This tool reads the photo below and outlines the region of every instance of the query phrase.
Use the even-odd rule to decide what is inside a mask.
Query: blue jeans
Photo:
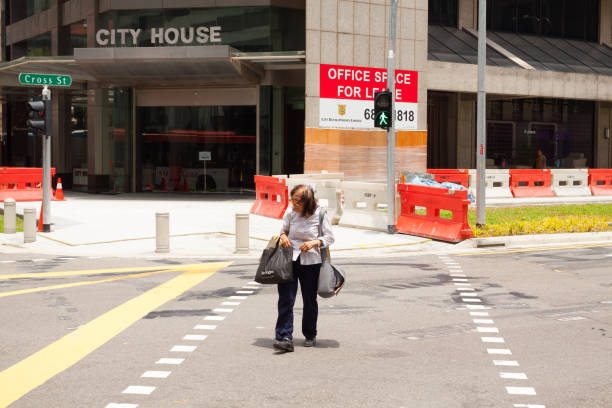
[[[298,280],[300,285],[304,307],[303,311],[302,326],[302,332],[305,338],[310,339],[314,339],[318,333],[316,329],[318,313],[317,293],[319,276],[321,264],[305,265],[301,265],[299,256],[298,260],[293,262],[293,271],[294,281],[290,283],[282,284],[277,285],[279,294],[278,307],[278,315],[275,332],[276,339],[279,340],[286,338],[293,339],[293,309],[297,292]]]

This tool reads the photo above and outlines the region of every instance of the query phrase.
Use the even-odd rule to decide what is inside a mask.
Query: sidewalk
[[[36,253],[69,256],[89,256],[149,258],[187,257],[202,258],[258,258],[270,237],[280,230],[282,221],[250,214],[250,254],[235,255],[235,213],[248,213],[254,201],[253,194],[238,195],[222,194],[196,195],[154,194],[94,195],[79,193],[67,192],[66,201],[52,202],[52,213],[53,233],[39,233],[35,243],[23,244],[23,233],[8,235],[0,233],[0,253]],[[332,247],[332,254],[337,257],[356,256],[390,256],[411,253],[436,252],[449,252],[474,247],[473,242],[451,244],[403,234],[390,235],[384,232],[334,226],[336,242]],[[170,212],[170,254],[155,254],[155,212]],[[17,214],[23,214],[24,208],[35,208],[38,214],[41,202],[17,203]],[[566,237],[567,243],[573,243],[573,238]],[[560,197],[560,202],[567,202],[568,198]],[[601,235],[603,241],[611,239]],[[588,239],[597,240],[596,236]]]

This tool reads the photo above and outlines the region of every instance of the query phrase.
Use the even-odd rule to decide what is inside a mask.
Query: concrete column
[[[249,254],[249,213],[242,214],[236,213],[235,216],[235,226],[236,246],[235,253],[242,254],[242,253]]]
[[[105,93],[103,89],[93,87],[88,90],[88,104],[87,119],[88,135],[87,139],[88,147],[88,192],[100,192],[109,191],[110,187],[110,173],[112,152],[108,144],[109,138],[106,119],[104,112],[104,97]]]
[[[612,0],[601,0],[600,5],[600,25],[599,23],[600,31],[600,44],[607,44],[612,46]]]
[[[458,29],[467,28],[477,30],[478,4],[477,0],[459,0],[458,11]]]
[[[16,204],[14,199],[10,198],[4,200],[4,234],[12,234],[16,233]]]
[[[156,253],[169,253],[169,212],[156,212]]]
[[[24,243],[30,243],[36,241],[36,233],[37,229],[36,220],[36,209],[32,208],[24,208]]]

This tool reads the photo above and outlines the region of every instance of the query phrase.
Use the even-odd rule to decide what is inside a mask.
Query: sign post
[[[206,162],[211,160],[212,156],[210,151],[202,151],[200,152],[199,153],[199,160],[203,162],[204,172],[204,191],[208,190],[207,189],[206,170]]]
[[[395,120],[391,120],[391,125],[387,131],[387,189],[388,233],[392,234],[396,232],[395,225],[395,162]],[[389,12],[389,46],[387,62],[387,86],[392,96],[395,95],[395,52],[394,52],[396,40],[396,17],[398,4],[398,0],[391,0]],[[395,98],[391,96],[391,112],[395,113]]]

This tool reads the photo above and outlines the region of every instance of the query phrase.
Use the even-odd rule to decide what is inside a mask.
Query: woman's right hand
[[[281,234],[280,237],[281,245],[284,247],[288,247],[292,245],[291,241],[290,240],[286,234]]]

